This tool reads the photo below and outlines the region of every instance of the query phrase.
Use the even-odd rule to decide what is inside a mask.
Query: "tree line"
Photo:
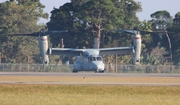
[[[5,2],[0,3],[0,63],[41,63],[41,58],[39,54],[38,37],[19,36],[17,37],[7,36],[7,34],[20,33],[25,33],[36,32],[42,29],[46,28],[51,31],[54,30],[68,30],[68,32],[57,35],[49,36],[49,41],[50,47],[59,47],[59,40],[63,37],[65,47],[76,48],[93,48],[94,37],[97,37],[99,41],[99,47],[103,48],[110,47],[115,47],[132,46],[132,35],[126,34],[118,33],[114,30],[134,29],[132,28],[137,27],[141,30],[148,31],[166,31],[170,33],[151,33],[153,34],[142,33],[142,47],[141,64],[158,65],[165,65],[171,62],[175,65],[179,65],[180,58],[179,53],[180,48],[178,43],[180,39],[179,35],[180,27],[180,13],[179,11],[173,18],[167,10],[160,11],[156,11],[149,16],[151,16],[151,20],[140,21],[136,14],[143,10],[140,3],[133,0],[72,0],[68,3],[66,3],[58,8],[52,8],[50,19],[50,21],[45,24],[37,24],[40,18],[48,19],[48,13],[45,13],[43,9],[46,7],[38,0],[8,0]],[[119,64],[131,64],[132,60],[131,54],[127,56],[118,56]],[[61,63],[67,59],[74,60],[74,58],[65,58],[63,59],[58,56],[50,56],[50,63]],[[107,63],[113,62],[115,56],[106,56],[104,61]],[[171,41],[169,43],[168,37]],[[172,57],[169,56],[172,54]],[[171,47],[169,46],[171,43]]]

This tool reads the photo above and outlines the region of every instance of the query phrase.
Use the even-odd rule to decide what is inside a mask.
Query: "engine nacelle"
[[[133,40],[133,44],[135,52],[133,55],[133,64],[135,65],[140,63],[140,59],[141,49],[141,38],[140,34],[136,33],[138,34],[135,34]]]
[[[47,36],[41,36],[39,39],[40,55],[41,54],[43,64],[47,64],[48,66],[49,62],[49,58],[47,54],[48,49],[48,45]]]

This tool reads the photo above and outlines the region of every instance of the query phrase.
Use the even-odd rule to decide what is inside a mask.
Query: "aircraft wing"
[[[99,54],[102,55],[112,55],[116,54],[121,55],[128,55],[134,53],[134,48],[132,47],[117,47],[113,48],[105,48],[95,49],[91,49],[92,52],[97,51],[99,51]],[[65,48],[49,48],[47,54],[50,55],[58,55],[73,56],[79,56],[85,52],[85,51],[89,51],[86,49],[81,49]]]
[[[113,48],[100,48],[99,50],[99,54],[102,55],[112,55],[116,54],[121,55],[127,55],[131,54],[135,52],[133,47],[117,47]]]
[[[66,48],[49,48],[47,53],[49,54],[47,55],[59,55],[72,56],[79,56],[83,53],[84,49],[80,49]]]

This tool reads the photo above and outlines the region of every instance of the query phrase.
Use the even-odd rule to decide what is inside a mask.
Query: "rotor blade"
[[[136,33],[132,30],[118,30],[115,32],[126,33],[130,34],[134,34]]]
[[[60,31],[47,31],[43,33],[42,31],[42,36],[50,35],[63,33],[64,32],[68,32],[68,30],[64,30]]]
[[[174,33],[174,32],[162,31],[151,31],[153,32],[147,31],[141,31],[143,30],[139,31],[144,34],[148,34],[157,33]]]
[[[59,33],[68,32],[68,30],[62,30],[60,31],[47,31],[50,32],[55,32]]]
[[[36,36],[34,37],[40,36],[44,36],[56,34],[66,32],[68,32],[68,30],[64,30],[60,31],[43,31],[45,32],[42,31],[33,33],[25,34],[10,34],[7,36]]]
[[[38,34],[40,33],[31,33],[29,34],[8,34],[8,36],[36,36],[34,37],[39,36]]]

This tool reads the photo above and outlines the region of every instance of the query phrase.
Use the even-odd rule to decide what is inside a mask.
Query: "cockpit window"
[[[89,59],[88,57],[89,61],[102,61],[102,57],[89,57]]]
[[[92,57],[92,61],[96,61],[96,58],[94,57]]]
[[[97,57],[97,61],[102,61],[102,58],[101,57]]]
[[[96,57],[89,57],[89,60],[92,61],[96,61]]]

